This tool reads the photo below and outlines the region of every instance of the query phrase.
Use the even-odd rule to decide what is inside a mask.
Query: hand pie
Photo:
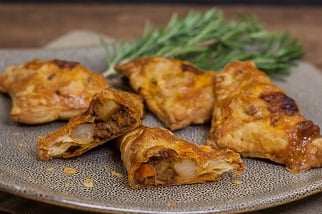
[[[161,57],[149,57],[136,60],[116,66],[116,70],[128,77],[131,87],[137,92],[142,95],[150,111],[155,114],[166,127],[172,130],[176,130],[181,129],[191,124],[201,124],[211,120],[213,105],[213,80],[215,72],[204,72],[187,62]]]
[[[162,186],[201,183],[209,181],[215,181],[219,180],[222,174],[229,171],[234,170],[234,175],[240,174],[244,169],[244,165],[239,154],[227,149],[225,150],[217,150],[205,145],[199,146],[188,142],[173,135],[169,130],[162,128],[150,128],[141,126],[121,137],[119,142],[122,160],[128,172],[128,178],[130,185],[133,189]]]
[[[16,121],[28,124],[37,124],[49,122],[58,119],[68,119],[86,110],[93,95],[99,92],[104,88],[109,86],[102,75],[89,70],[77,62],[54,60],[46,61],[34,60],[23,64],[9,67],[4,72],[0,74],[0,92],[8,93],[11,96],[13,104],[10,114],[11,118]]]
[[[95,95],[88,108],[85,112],[70,119],[68,123],[59,129],[46,136],[40,138],[37,143],[39,150],[40,159],[45,160],[56,158],[69,158],[78,156],[95,147],[120,136],[140,125],[143,114],[143,104],[142,100],[138,95],[114,89],[110,87]]]
[[[295,101],[291,98],[287,96],[285,92],[271,82],[268,76],[264,73],[256,69],[253,63],[249,62],[240,62],[236,61],[226,66],[222,72],[218,74],[215,84],[215,105],[209,138],[207,144],[217,148],[229,148],[240,153],[246,157],[265,158],[278,163],[286,165],[287,169],[294,173],[322,166],[322,140],[319,127],[311,121],[307,120],[300,114],[299,109]]]

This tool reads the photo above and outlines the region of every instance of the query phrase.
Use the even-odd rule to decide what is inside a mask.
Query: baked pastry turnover
[[[44,137],[40,137],[37,143],[39,150],[40,159],[45,160],[56,158],[69,158],[78,156],[95,147],[120,136],[135,128],[140,125],[143,114],[143,104],[142,100],[138,95],[114,89],[109,87],[94,96],[87,110],[83,113],[74,117],[72,117],[68,123],[57,130]]]
[[[129,132],[125,135],[121,137],[119,142],[121,154],[121,158],[128,172],[128,179],[131,187],[135,189],[142,188],[186,184],[201,183],[209,181],[218,181],[223,173],[233,170],[235,176],[244,171],[244,165],[239,154],[228,149],[222,150],[217,150],[205,145],[198,146],[177,137],[168,130],[163,128],[150,128],[142,126]]]
[[[226,66],[222,72],[217,75],[214,91],[215,97],[215,105],[210,134],[207,143],[215,148],[229,148],[241,154],[246,157],[263,158],[285,165],[287,169],[294,173],[322,166],[322,139],[320,133],[320,128],[310,120],[306,120],[301,114],[298,106],[294,100],[288,96],[285,91],[274,85],[266,74],[258,70],[252,62],[240,62],[236,61]]]
[[[109,86],[103,76],[88,69],[82,65],[76,62],[57,60],[41,61],[37,59],[26,63],[10,67],[0,74],[0,92],[8,93],[12,99],[12,108],[9,116],[16,121],[28,124],[39,124],[61,119],[68,119],[86,110],[94,94]]]
[[[201,124],[211,120],[213,108],[213,101],[214,97],[212,88],[213,84],[213,79],[216,72],[203,72],[198,68],[186,61],[181,61],[163,57],[146,57],[116,66],[116,70],[128,77],[131,87],[143,97],[150,111],[168,128],[172,130],[176,130],[181,129],[191,124]]]

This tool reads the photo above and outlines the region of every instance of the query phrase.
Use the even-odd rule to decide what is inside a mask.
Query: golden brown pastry
[[[191,124],[200,124],[211,120],[213,105],[213,91],[212,89],[215,72],[204,72],[188,62],[162,57],[147,57],[116,66],[116,70],[128,77],[131,87],[137,92],[143,96],[150,111],[156,115],[164,124],[168,129],[175,130],[181,129]]]
[[[201,183],[209,181],[215,181],[219,180],[222,174],[229,171],[234,170],[234,175],[240,174],[244,169],[244,165],[239,154],[228,149],[224,150],[217,150],[205,145],[198,146],[177,137],[168,130],[163,128],[150,128],[141,126],[121,137],[120,142],[121,157],[128,173],[128,179],[131,187],[135,189],[149,187]]]
[[[37,124],[49,122],[58,119],[68,119],[86,110],[93,95],[99,92],[104,88],[109,87],[103,76],[90,70],[76,62],[57,60],[41,61],[36,59],[27,63],[7,68],[4,73],[0,73],[0,92],[8,93],[12,99],[13,104],[10,115],[13,120],[29,124]]]
[[[69,122],[66,125],[44,137],[40,137],[37,143],[39,150],[40,159],[45,160],[56,158],[69,158],[78,156],[95,147],[120,136],[140,125],[143,114],[143,104],[142,100],[138,95],[114,89],[110,87],[95,95],[88,108],[84,113],[71,118]]]
[[[315,167],[322,167],[322,140],[319,127],[311,121],[305,119],[301,114],[295,101],[291,98],[281,89],[272,83],[268,76],[264,73],[256,69],[255,65],[250,62],[240,62],[236,61],[231,63],[225,67],[223,71],[217,76],[214,90],[215,96],[215,105],[210,133],[207,144],[217,148],[229,148],[240,153],[246,157],[265,158],[284,165],[292,172],[300,172]]]

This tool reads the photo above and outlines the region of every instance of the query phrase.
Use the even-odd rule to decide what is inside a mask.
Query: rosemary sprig
[[[115,73],[114,66],[122,62],[127,61],[146,56],[167,56],[190,61],[204,70],[219,70],[233,60],[252,60],[258,68],[264,71],[271,76],[276,76],[286,74],[287,68],[294,64],[295,60],[301,58],[304,54],[303,49],[298,43],[296,39],[291,37],[288,33],[275,33],[264,31],[263,25],[250,17],[243,17],[237,20],[231,21],[224,20],[221,10],[210,10],[202,14],[192,11],[185,18],[181,19],[177,15],[173,15],[166,27],[161,26],[153,30],[151,24],[147,22],[143,35],[131,41],[120,41],[115,47],[108,47],[103,40],[102,42],[106,50],[106,56],[109,69],[102,74],[106,77]]]

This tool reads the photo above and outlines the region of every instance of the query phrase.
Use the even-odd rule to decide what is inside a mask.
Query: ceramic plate
[[[190,185],[140,190],[133,190],[129,187],[126,175],[126,171],[120,160],[119,152],[111,145],[107,144],[88,152],[80,157],[68,160],[39,161],[36,145],[37,138],[48,133],[61,126],[64,122],[55,122],[43,125],[32,126],[22,125],[14,122],[8,117],[12,102],[8,96],[0,94],[0,189],[20,196],[47,203],[89,211],[112,212],[129,212],[152,213],[164,212],[171,213],[195,213],[238,212],[256,210],[274,206],[296,200],[321,191],[322,187],[322,169],[315,169],[299,174],[290,174],[284,167],[268,161],[249,159],[245,159],[246,171],[238,178],[243,182],[239,185],[230,183],[230,176],[226,175],[218,182]],[[298,66],[291,68],[291,75],[283,82],[275,82],[288,92],[291,97],[298,101],[304,116],[315,121],[318,125],[322,126],[322,111],[321,86],[322,76],[319,71],[306,62],[299,62]],[[0,51],[0,71],[8,66],[28,61],[34,58],[49,59],[53,58],[77,61],[98,72],[106,70],[105,54],[103,48],[81,48],[79,49],[40,50],[8,51]],[[206,139],[209,127],[203,126],[192,126],[176,133],[177,135],[198,144],[202,144]],[[154,126],[162,126],[153,116],[149,115],[144,120],[145,125]],[[63,172],[65,167],[71,167],[76,169],[76,174],[68,175]],[[86,187],[83,182],[87,179],[92,179],[94,187]]]

